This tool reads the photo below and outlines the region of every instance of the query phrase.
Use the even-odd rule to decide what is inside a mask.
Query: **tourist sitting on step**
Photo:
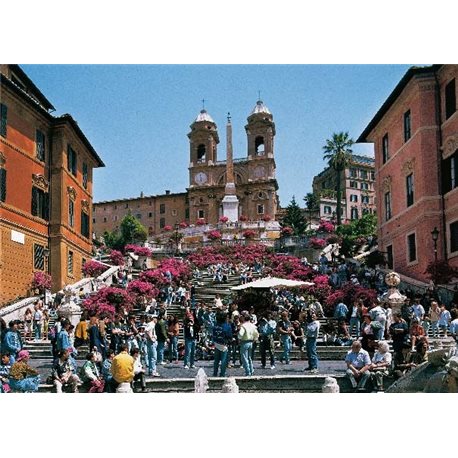
[[[392,360],[392,356],[389,350],[389,344],[385,341],[380,341],[378,344],[377,349],[372,360],[369,370],[372,381],[375,391],[384,391],[383,382],[384,377],[388,376],[391,368]]]
[[[411,322],[409,332],[411,343],[411,348],[413,351],[417,343],[421,337],[425,336],[425,332],[423,327],[421,326],[419,318],[415,317],[414,317]]]
[[[9,322],[8,329],[4,334],[2,344],[2,352],[10,354],[10,360],[11,364],[13,364],[18,354],[23,348],[23,344],[21,336],[19,330],[19,325],[22,323],[18,320],[13,320]]]
[[[111,371],[112,362],[115,355],[112,349],[108,349],[106,359],[103,361],[102,366],[101,375],[105,383],[104,391],[110,393],[115,393],[116,391],[117,384],[114,380]]]
[[[354,341],[349,352],[347,354],[345,360],[347,367],[346,375],[350,380],[352,386],[355,391],[365,391],[365,386],[370,376],[369,369],[371,365],[371,360],[367,351],[363,349],[360,341]]]
[[[134,360],[134,377],[132,383],[132,389],[135,389],[135,382],[140,382],[141,391],[144,392],[146,391],[146,384],[145,369],[142,364],[141,361],[140,353],[138,348],[133,348],[130,353]]]
[[[9,384],[10,371],[11,369],[10,354],[7,352],[1,354],[0,359],[0,393],[7,393],[11,391]]]
[[[393,371],[393,375],[398,378],[401,377],[411,370],[415,368],[422,363],[427,362],[428,356],[429,344],[427,339],[424,335],[417,343],[414,351],[407,351],[407,353],[403,353],[404,359],[399,356],[395,358]]]
[[[9,385],[13,391],[22,392],[34,392],[38,391],[40,380],[40,376],[37,371],[28,364],[30,357],[28,350],[21,350],[18,354],[16,362],[12,366],[10,372]]]
[[[86,361],[81,369],[81,378],[89,393],[100,393],[104,391],[104,381],[101,375],[98,367],[96,363],[96,356],[92,351],[86,355]]]
[[[69,392],[78,392],[78,386],[82,383],[78,376],[74,373],[74,369],[69,359],[70,353],[67,349],[65,350],[59,350],[58,355],[53,364],[52,373],[51,377],[57,393],[62,393],[65,387]]]
[[[116,387],[116,392],[132,392],[131,383],[134,377],[134,361],[132,357],[128,354],[127,349],[127,344],[123,343],[119,345],[119,353],[114,358],[112,362],[111,371],[114,380],[112,385]]]

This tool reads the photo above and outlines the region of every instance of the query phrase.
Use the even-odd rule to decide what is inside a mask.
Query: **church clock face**
[[[208,180],[208,179],[207,175],[203,172],[200,172],[196,174],[194,178],[195,183],[199,185],[205,184]]]
[[[253,173],[255,178],[262,178],[265,176],[266,172],[265,167],[263,166],[258,166],[254,169]]]

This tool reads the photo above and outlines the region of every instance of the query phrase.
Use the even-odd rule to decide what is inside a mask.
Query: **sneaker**
[[[271,365],[270,369],[271,367],[271,370],[273,370],[275,369],[275,365]]]
[[[264,365],[260,367],[262,368],[260,369],[266,369],[266,366]]]
[[[309,367],[306,368],[302,371],[306,372],[310,371],[313,369]]]
[[[164,361],[163,361],[158,364],[162,365],[164,365],[168,364]]]
[[[184,369],[189,369],[189,367],[190,366],[186,365],[185,364]]]
[[[311,372],[309,373],[313,374],[317,374],[318,373],[318,369],[313,369],[309,371]]]
[[[189,367],[193,369],[197,367],[195,365],[192,365]]]
[[[153,372],[152,376],[155,377],[160,377],[160,374],[157,372]]]

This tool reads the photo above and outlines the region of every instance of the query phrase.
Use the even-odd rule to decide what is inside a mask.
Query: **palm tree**
[[[333,133],[332,138],[326,140],[326,144],[324,147],[323,145],[324,155],[323,159],[328,161],[329,166],[336,171],[337,179],[336,192],[337,196],[337,226],[341,225],[341,174],[349,164],[351,162],[352,154],[351,146],[355,143],[350,137],[348,132],[341,132],[339,133]]]

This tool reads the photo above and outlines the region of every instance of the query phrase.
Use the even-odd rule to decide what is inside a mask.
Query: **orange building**
[[[54,291],[61,289],[65,284],[74,283],[82,277],[81,268],[85,260],[92,256],[92,169],[104,164],[72,117],[68,114],[56,118],[50,113],[55,109],[18,65],[0,64],[0,299],[0,304],[4,304],[18,297],[25,297],[29,291],[33,272],[38,270],[47,271],[52,275]]]
[[[361,135],[357,142],[374,142],[378,225],[378,239],[379,249],[386,253],[389,267],[412,278],[427,281],[426,268],[435,258],[448,261],[450,265],[458,267],[458,126],[457,93],[458,65],[435,65],[428,67],[413,67],[409,69]],[[437,233],[436,244],[433,238],[436,227]]]

